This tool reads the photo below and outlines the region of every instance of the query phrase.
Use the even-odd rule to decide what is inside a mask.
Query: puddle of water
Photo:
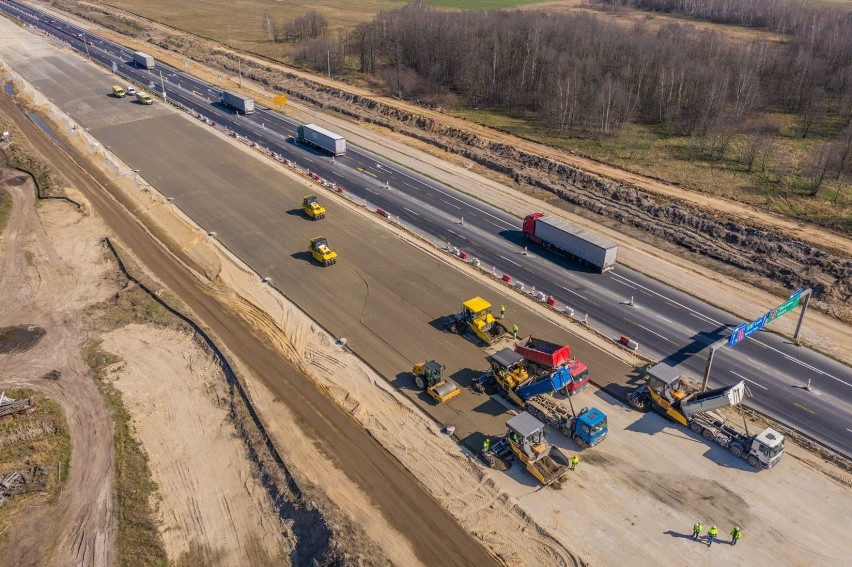
[[[39,115],[33,112],[28,112],[27,115],[30,119],[65,151],[71,154],[71,150],[42,119]]]
[[[9,82],[5,82],[5,88],[6,94],[11,98],[14,94],[14,88],[13,83]]]
[[[0,328],[0,354],[4,354],[16,352],[23,352],[32,348],[42,339],[46,332],[43,328],[30,325],[20,325],[20,326]]]

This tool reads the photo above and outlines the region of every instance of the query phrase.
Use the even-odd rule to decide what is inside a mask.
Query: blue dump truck
[[[568,397],[568,407],[554,399],[551,395],[565,388],[573,379],[570,370],[566,367],[559,368],[550,375],[542,377],[531,377],[527,371],[525,358],[508,347],[486,357],[492,369],[473,382],[473,388],[484,392],[487,385],[493,382],[500,393],[513,403],[523,408],[536,418],[571,438],[582,448],[597,445],[606,437],[608,430],[606,415],[597,408],[583,409],[578,413],[574,412],[572,403]]]

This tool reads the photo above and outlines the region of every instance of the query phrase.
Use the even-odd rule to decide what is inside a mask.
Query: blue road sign
[[[735,328],[729,338],[728,345],[731,348],[752,334],[756,332],[777,318],[794,309],[798,306],[803,289],[799,289],[790,296],[787,301],[776,308],[757,319],[749,323],[744,323]]]

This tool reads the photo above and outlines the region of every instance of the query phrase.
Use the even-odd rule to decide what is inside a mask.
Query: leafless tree
[[[262,28],[265,37],[267,41],[274,41],[276,38],[276,33],[275,26],[272,19],[270,12],[268,10],[264,12],[262,20]]]
[[[832,143],[823,143],[813,148],[805,161],[803,169],[803,175],[807,182],[811,196],[817,196],[833,160],[835,153],[835,149]]]
[[[742,130],[746,133],[746,137],[742,150],[742,155],[741,160],[746,167],[748,172],[752,172],[755,163],[758,157],[762,154],[764,155],[764,170],[767,151],[767,147],[772,143],[772,139],[778,135],[781,126],[778,121],[765,118],[761,118],[747,122]]]

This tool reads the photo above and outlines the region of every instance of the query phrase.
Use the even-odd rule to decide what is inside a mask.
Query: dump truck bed
[[[515,344],[515,351],[526,359],[546,368],[554,368],[568,363],[571,359],[570,347],[567,345],[562,345],[530,336]]]

